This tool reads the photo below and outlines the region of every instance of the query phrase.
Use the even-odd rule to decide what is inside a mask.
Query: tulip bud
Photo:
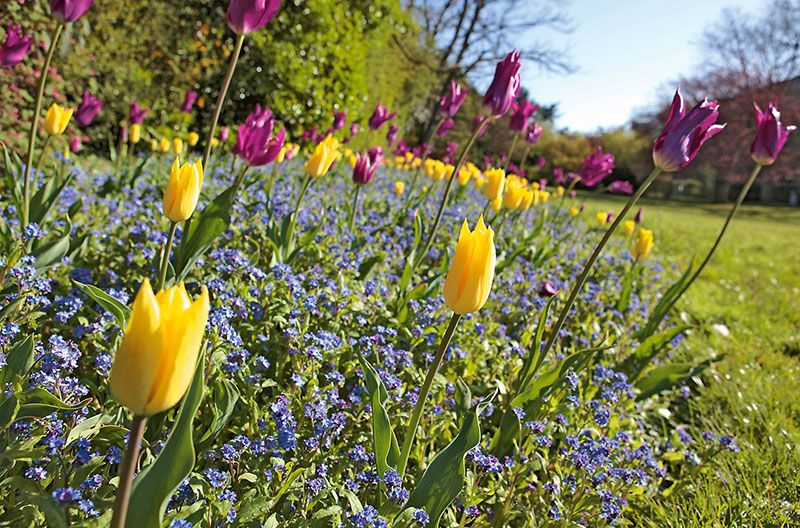
[[[633,220],[626,220],[623,225],[623,231],[624,235],[628,236],[628,235],[632,234],[635,229],[637,223]]]
[[[606,225],[608,221],[608,216],[609,216],[607,212],[601,212],[603,211],[596,213],[596,219],[599,225],[602,226]]]
[[[76,21],[83,16],[95,0],[51,0],[50,2],[51,12],[54,18],[63,23],[68,23]]]
[[[559,291],[552,282],[548,281],[543,281],[540,285],[538,292],[539,296],[547,298],[553,297],[559,293]]]
[[[194,374],[209,312],[209,298],[207,289],[203,287],[201,294],[193,303],[182,283],[154,295],[149,282],[146,278],[135,298],[130,319],[119,348],[115,354],[109,378],[110,390],[114,397],[127,407],[136,415],[152,415],[168,409],[176,405],[187,391]]]
[[[184,221],[192,215],[197,205],[203,181],[203,168],[200,159],[194,164],[186,163],[181,166],[176,158],[171,169],[170,178],[165,191],[163,201],[164,214],[173,222],[179,222]]]
[[[502,197],[505,184],[505,171],[501,169],[492,169],[485,172],[486,182],[482,188],[484,195],[490,200],[495,200]]]
[[[170,148],[170,141],[166,138],[161,138],[159,144],[159,149],[162,153],[166,153],[169,152]]]
[[[75,113],[75,120],[80,128],[85,128],[89,126],[102,109],[104,107],[104,103],[96,96],[87,91],[83,93],[82,100]]]
[[[569,211],[570,218],[571,217],[576,217],[580,212],[579,208],[575,206],[572,206]]]
[[[219,140],[223,143],[227,142],[230,133],[230,129],[228,126],[224,126],[220,128],[220,135]]]
[[[755,110],[756,124],[756,133],[750,150],[752,159],[757,163],[761,165],[772,165],[784,146],[790,133],[797,128],[794,126],[783,126],[780,120],[780,112],[778,111],[777,104],[769,103],[765,111],[761,110],[755,102],[753,105]]]
[[[534,112],[538,109],[538,105],[534,105],[527,100],[523,100],[522,103],[513,105],[513,113],[510,118],[509,123],[509,128],[513,131],[522,133],[526,133],[529,125],[529,121]]]
[[[456,115],[466,99],[467,94],[467,90],[461,87],[455,80],[450,80],[449,91],[441,98],[439,108],[441,113],[448,118],[452,118]]]
[[[381,103],[378,103],[372,115],[368,121],[368,125],[372,130],[376,130],[382,127],[387,122],[394,118],[397,114],[397,112],[389,113],[388,109]]]
[[[485,303],[488,298],[493,280],[496,262],[496,256],[494,242],[494,231],[485,225],[482,214],[474,231],[470,231],[467,221],[463,223],[453,259],[444,284],[444,298],[448,307],[456,313],[461,315],[479,310]]]
[[[199,94],[193,90],[191,90],[186,93],[184,101],[181,107],[181,113],[191,113],[194,105],[198,98]]]
[[[394,191],[397,197],[400,197],[403,193],[405,189],[405,182],[399,180],[394,182]]]
[[[172,141],[172,148],[173,152],[177,155],[181,154],[183,150],[183,142],[181,138],[174,138]]]
[[[0,67],[11,67],[20,64],[28,52],[33,42],[33,37],[22,33],[21,27],[17,24],[12,24],[7,29],[5,42],[0,47]]]
[[[80,151],[82,147],[82,142],[80,136],[71,136],[69,143],[69,147],[71,152],[76,153]]]
[[[200,135],[195,132],[190,132],[187,137],[187,142],[190,147],[192,147],[196,146],[199,141],[199,136]]]
[[[73,113],[73,109],[67,109],[62,107],[57,104],[53,104],[48,110],[46,114],[44,127],[47,133],[51,135],[61,135],[66,129]]]
[[[512,107],[519,93],[520,87],[520,71],[521,65],[519,52],[511,51],[503,60],[497,64],[493,80],[484,97],[483,104],[490,112],[493,117],[500,117],[506,114]]]
[[[227,12],[227,22],[229,27],[238,34],[243,35],[260,29],[274,17],[280,5],[280,0],[231,0]]]
[[[311,156],[304,165],[304,170],[310,177],[317,178],[323,176],[329,171],[334,162],[341,158],[338,140],[332,136],[329,136],[317,145]]]
[[[144,108],[140,106],[137,102],[131,103],[129,114],[129,124],[141,124],[149,111],[149,108]]]
[[[136,144],[140,141],[141,137],[141,124],[133,124],[130,128],[130,141],[132,144]]]
[[[595,151],[586,157],[582,166],[580,173],[581,183],[588,187],[594,187],[609,175],[615,169],[615,157],[609,153],[604,153],[602,147],[598,147]]]
[[[637,261],[648,257],[654,245],[653,231],[641,228],[640,229],[637,237],[633,244],[633,248],[632,252],[634,257]]]
[[[157,140],[153,139],[151,139],[150,144],[150,150],[153,152],[155,152],[159,150],[159,143]]]
[[[363,155],[359,154],[356,158],[353,168],[353,173],[352,178],[355,183],[363,185],[369,183],[373,177],[383,159],[383,150],[378,146],[368,149],[367,154]]]

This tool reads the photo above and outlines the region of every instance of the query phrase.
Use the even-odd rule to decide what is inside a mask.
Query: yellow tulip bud
[[[579,208],[575,206],[572,206],[569,211],[569,213],[570,217],[574,217],[578,215],[580,212]]]
[[[477,311],[485,304],[490,292],[496,264],[496,256],[494,242],[494,231],[485,225],[482,214],[474,231],[470,232],[467,220],[463,223],[456,248],[454,257],[446,278],[444,286],[444,298],[448,307],[458,314],[464,314]]]
[[[52,104],[46,114],[44,127],[47,133],[51,135],[60,135],[65,131],[73,113],[73,109],[67,109],[56,104]]]
[[[437,160],[434,166],[433,175],[434,180],[439,181],[445,178],[448,171],[448,165],[442,162]]]
[[[564,196],[565,188],[562,186],[558,186],[556,189],[556,194],[559,198]]]
[[[547,203],[550,195],[550,191],[539,191],[539,196],[541,204],[542,203]]]
[[[71,157],[71,153],[70,148],[68,143],[67,145],[65,145],[63,153],[63,156],[65,160],[69,160]]]
[[[177,155],[181,154],[181,153],[183,149],[183,142],[181,138],[174,138],[172,141],[172,148],[173,152]]]
[[[527,211],[533,203],[535,196],[535,191],[527,189],[525,188],[522,201],[519,207],[523,210]]]
[[[644,228],[640,228],[637,238],[633,243],[633,248],[632,252],[634,257],[637,261],[648,257],[654,245],[654,241],[653,232]]]
[[[506,191],[503,197],[503,206],[508,209],[515,209],[521,206],[523,200],[525,191],[524,184],[519,178],[507,178]]]
[[[130,142],[133,144],[137,144],[141,139],[141,124],[132,124],[130,130]]]
[[[186,392],[193,378],[209,312],[209,298],[207,289],[203,287],[200,297],[192,302],[182,283],[154,295],[149,282],[146,278],[135,299],[129,322],[120,346],[115,355],[109,379],[110,390],[113,396],[137,415],[152,415],[168,409],[177,404]]]
[[[483,193],[488,199],[493,201],[502,197],[505,184],[505,171],[502,169],[492,169],[485,172],[486,182],[482,189]]]
[[[220,143],[218,139],[216,138],[212,138],[211,140],[211,144],[212,148],[214,148],[218,147]]]
[[[304,171],[310,176],[316,178],[323,176],[327,173],[334,162],[341,158],[341,154],[339,151],[339,143],[337,139],[332,136],[329,136],[316,146],[311,156],[304,165]]]
[[[354,168],[357,162],[357,158],[355,155],[351,154],[348,158],[348,163],[352,169],[353,168]]]
[[[624,222],[623,227],[623,233],[627,236],[633,233],[634,229],[635,231],[636,224],[634,220],[628,220]]]
[[[199,136],[200,135],[195,132],[190,132],[187,137],[187,141],[190,147],[192,147],[196,146],[199,141]]]
[[[159,149],[159,142],[154,139],[153,138],[150,142],[150,147],[151,151],[155,152],[156,151]]]
[[[402,181],[397,180],[399,181],[395,181],[394,186],[394,191],[397,196],[400,197],[403,193],[405,189],[405,183]]]
[[[459,172],[457,176],[457,180],[459,184],[463,186],[467,184],[470,180],[472,176],[472,172],[465,167],[459,170]]]
[[[165,191],[163,201],[164,214],[173,222],[179,222],[188,219],[195,210],[199,197],[203,181],[203,169],[200,159],[194,164],[186,163],[181,167],[176,157],[171,170],[170,178]]]
[[[607,223],[608,219],[608,213],[604,212],[601,211],[596,214],[596,218],[599,225],[603,226]]]
[[[166,138],[161,138],[160,142],[159,143],[159,148],[162,153],[166,153],[169,151],[170,147],[170,143],[168,139]]]
[[[538,182],[533,182],[532,181],[531,186],[533,189],[538,191],[540,188],[540,183]]]

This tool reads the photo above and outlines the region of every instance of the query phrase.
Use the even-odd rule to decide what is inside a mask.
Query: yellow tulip
[[[638,261],[648,257],[654,245],[654,241],[653,232],[644,228],[640,228],[637,238],[633,243],[633,251],[632,251],[634,258]]]
[[[69,145],[68,144],[64,146],[63,156],[65,160],[69,160],[71,157],[71,153]]]
[[[525,188],[522,201],[520,205],[521,209],[526,211],[530,208],[533,203],[535,196],[535,191],[527,189]]]
[[[506,184],[506,191],[503,197],[503,206],[508,209],[515,209],[521,206],[524,196],[525,191],[524,182],[517,178],[508,178]]]
[[[194,147],[199,141],[200,135],[195,132],[190,132],[187,137],[187,141],[190,147]]]
[[[356,156],[352,154],[350,154],[348,158],[348,163],[352,169],[353,168],[354,168],[358,160]]]
[[[170,147],[170,143],[168,139],[166,138],[161,138],[160,142],[159,143],[159,148],[162,153],[166,153],[169,151]]]
[[[435,173],[435,168],[437,161],[429,158],[430,159],[426,159],[424,163],[424,167],[423,167],[425,172],[429,177],[433,178]]]
[[[636,224],[634,220],[628,220],[624,222],[623,227],[623,233],[627,236],[633,233],[634,229],[635,231]]]
[[[46,114],[44,127],[47,133],[51,135],[60,135],[65,131],[73,113],[73,110],[62,107],[57,104],[52,104]]]
[[[394,191],[397,196],[400,197],[403,193],[405,189],[405,183],[402,181],[397,180],[399,181],[395,181],[394,186]]]
[[[494,231],[485,225],[482,214],[475,229],[472,233],[466,220],[462,226],[452,263],[447,275],[444,286],[444,296],[447,306],[459,315],[477,311],[485,304],[490,292],[496,264],[496,256],[494,242]]]
[[[547,203],[550,195],[550,191],[539,191],[539,196],[541,204],[542,203]]]
[[[564,187],[559,185],[556,189],[556,194],[559,198],[564,196],[565,189]]]
[[[578,215],[580,212],[579,208],[575,206],[572,206],[569,211],[569,213],[570,217],[574,217]]]
[[[495,212],[499,212],[502,206],[503,200],[502,196],[498,196],[495,200],[492,200],[491,205],[492,210]]]
[[[462,168],[459,172],[457,178],[458,183],[463,186],[467,184],[470,180],[472,176],[472,172],[466,168]]]
[[[439,181],[445,178],[448,171],[448,165],[442,162],[437,160],[434,166],[434,172],[433,176],[434,180]]]
[[[141,139],[141,124],[132,124],[130,130],[130,142],[133,144],[137,144]]]
[[[153,415],[175,406],[186,392],[193,378],[209,312],[209,298],[207,289],[203,287],[200,297],[193,303],[182,283],[155,295],[146,278],[135,299],[130,319],[120,346],[115,355],[109,379],[110,392],[136,415]]]
[[[159,142],[154,139],[153,138],[150,142],[150,147],[151,151],[155,152],[156,151],[159,149]]]
[[[341,154],[339,151],[339,143],[337,139],[332,136],[329,136],[316,146],[311,156],[304,165],[304,171],[310,176],[316,178],[323,176],[327,173],[334,162],[341,158]]]
[[[178,138],[174,138],[172,142],[172,148],[173,152],[177,155],[181,154],[181,153],[183,149],[183,143],[182,139]]]
[[[455,167],[453,165],[447,164],[445,166],[444,177],[447,181],[451,180],[455,171]]]
[[[596,214],[596,218],[599,225],[603,226],[607,223],[608,219],[608,213],[604,212],[601,211]]]
[[[492,169],[485,172],[486,182],[482,188],[483,193],[489,200],[493,201],[502,196],[503,194],[505,183],[505,171],[502,169]]]
[[[203,168],[200,159],[194,164],[186,163],[181,167],[176,157],[171,170],[170,178],[165,191],[163,201],[164,214],[173,222],[179,222],[188,219],[193,213],[198,201],[203,181]]]
[[[211,144],[212,148],[216,148],[218,147],[220,143],[218,139],[216,138],[212,138],[211,140]]]

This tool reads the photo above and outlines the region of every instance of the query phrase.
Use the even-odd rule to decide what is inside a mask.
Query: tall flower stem
[[[225,78],[224,78],[222,87],[217,99],[216,104],[211,123],[206,140],[205,149],[203,159],[202,166],[206,168],[212,149],[212,141],[215,135],[216,128],[225,98],[233,76],[244,41],[245,35],[237,35],[235,47]]]
[[[522,160],[519,166],[521,170],[524,170],[525,164],[527,163],[528,157],[532,147],[532,145],[528,144],[524,150]]]
[[[49,146],[52,138],[52,136],[48,134],[42,147],[42,149],[36,165],[36,172],[39,173],[41,172],[41,167],[43,163]]]
[[[578,182],[580,181],[579,178],[574,178],[570,183],[568,188],[561,197],[557,208],[554,214],[557,218],[563,206],[565,200],[568,195],[571,194]]]
[[[168,265],[178,223],[174,222],[171,222],[168,234],[168,238],[164,250],[162,258],[159,276],[159,281],[156,286],[156,291],[164,289]]]
[[[34,113],[32,117],[25,168],[23,183],[23,189],[22,218],[21,227],[24,228],[29,223],[30,193],[30,181],[36,138],[48,72],[56,47],[58,41],[64,27],[63,23],[59,23],[54,33],[49,46],[43,68],[40,77],[38,87]]]
[[[349,216],[348,225],[351,231],[352,230],[356,213],[358,202],[359,193],[361,188],[361,184],[357,184],[354,192],[353,197],[352,207]]]
[[[124,528],[125,526],[131,491],[132,487],[133,477],[139,456],[141,442],[144,434],[147,418],[146,416],[135,415],[132,419],[129,436],[125,452],[119,470],[119,484],[116,496],[114,510],[110,526],[112,528]]]
[[[544,347],[541,353],[541,357],[545,357],[554,344],[557,337],[567,318],[578,295],[582,289],[596,261],[618,227],[623,221],[629,210],[634,206],[660,173],[662,170],[657,167],[654,169],[636,192],[628,201],[620,212],[615,218],[613,222],[600,241],[589,258],[571,291],[555,325],[550,332]]]
[[[728,227],[745,198],[763,166],[760,164],[756,164],[747,181],[741,190],[722,227],[714,243],[706,256],[700,265],[678,295],[675,300],[683,295],[698,277],[702,272],[710,260],[720,243]]]
[[[465,161],[469,151],[479,136],[485,128],[490,122],[489,118],[476,127],[468,142],[465,146],[460,156],[453,172],[453,176],[448,180],[436,217],[423,250],[419,255],[414,265],[415,268],[425,257],[430,249],[441,221],[443,213],[453,181],[457,179],[456,175],[458,174]]]
[[[442,362],[456,328],[462,315],[454,313],[440,343],[438,351],[428,371],[425,379],[419,393],[404,439],[399,461],[398,460],[397,471],[403,477],[406,468],[411,449],[416,433],[434,377],[438,371]]]
[[[503,168],[506,172],[511,161],[512,156],[516,147],[517,142],[519,138],[519,133],[515,133],[513,138],[512,143],[508,151],[506,160]]]

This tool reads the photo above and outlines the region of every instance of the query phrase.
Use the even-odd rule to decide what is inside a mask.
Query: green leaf
[[[6,383],[11,382],[16,376],[25,377],[35,361],[34,352],[34,340],[32,336],[28,336],[16,345],[8,354],[6,360],[6,365],[0,372],[0,385],[5,386]]]
[[[209,447],[214,438],[224,429],[229,420],[232,415],[240,395],[239,390],[235,384],[227,379],[223,378],[220,383],[216,386],[212,398],[214,406],[214,419],[211,425],[198,442],[198,449],[201,451]]]
[[[624,278],[621,293],[616,305],[616,310],[623,314],[627,312],[627,308],[630,303],[635,278],[640,274],[640,267],[636,265],[638,261],[634,261],[633,265]]]
[[[450,444],[437,454],[425,470],[407,503],[406,508],[423,508],[430,517],[429,528],[437,528],[445,510],[459,494],[464,486],[465,474],[465,464],[464,460],[467,453],[479,444],[481,435],[479,417],[481,413],[494,397],[494,394],[484,400],[466,414],[463,419],[460,431]]]
[[[686,325],[677,325],[667,329],[661,333],[652,335],[647,338],[620,364],[619,369],[629,375],[630,380],[634,381],[641,377],[647,367],[658,354],[668,346],[673,339],[687,331],[690,327]]]
[[[396,468],[400,453],[399,445],[386,410],[385,405],[389,398],[385,387],[374,367],[365,359],[359,355],[358,358],[363,370],[372,411],[373,446],[375,451],[376,465],[379,475],[383,475],[387,470]]]
[[[195,452],[193,440],[193,419],[202,400],[204,391],[204,354],[201,353],[192,383],[182,403],[174,425],[163,448],[154,462],[143,469],[135,479],[130,499],[129,512],[126,523],[126,528],[157,528],[162,525],[163,517],[170,498],[176,489],[191,472],[195,464]]]
[[[230,211],[236,189],[235,183],[220,194],[210,203],[206,206],[200,214],[193,218],[188,229],[183,233],[180,244],[175,252],[174,261],[174,267],[176,275],[176,281],[184,280],[197,260],[202,257],[217,238],[223,234],[230,224]]]
[[[20,407],[16,418],[42,417],[46,416],[56,411],[76,412],[86,406],[92,399],[88,398],[75,405],[71,405],[64,402],[54,395],[41,388],[37,388],[20,393],[16,395],[20,403]]]
[[[367,277],[375,266],[383,260],[383,256],[379,255],[374,255],[363,260],[358,269],[358,280],[362,281],[367,278]]]
[[[131,312],[130,308],[95,286],[72,281],[78,288],[109,312],[115,319],[120,329],[125,330]]]
[[[522,345],[529,348],[529,352],[518,377],[520,390],[524,390],[531,377],[536,374],[545,358],[541,353],[541,345],[546,327],[547,319],[550,310],[557,296],[553,296],[548,301],[541,313],[536,326],[535,334],[533,334],[533,343],[530,342],[531,330],[529,327],[523,334],[522,341]]]
[[[694,260],[692,260],[682,276],[674,283],[670,287],[664,294],[659,301],[645,324],[637,335],[638,340],[643,340],[652,335],[657,329],[669,311],[681,296],[685,290],[685,288],[691,277],[694,269]]]
[[[70,247],[70,243],[71,223],[67,219],[67,224],[61,236],[55,240],[44,244],[36,248],[32,253],[34,259],[33,267],[37,270],[42,270],[57,264],[68,254]]]
[[[30,206],[30,222],[40,224],[57,201],[64,189],[72,181],[72,173],[68,172],[67,176],[62,179],[58,176],[54,176],[48,179],[46,183],[40,187],[31,199]]]
[[[708,359],[698,364],[694,364],[689,362],[682,362],[665,365],[654,368],[638,381],[634,385],[640,392],[636,399],[638,401],[645,400],[655,395],[672,388],[679,384],[689,377],[697,375],[703,371],[714,362],[719,361],[723,356],[712,359]]]

